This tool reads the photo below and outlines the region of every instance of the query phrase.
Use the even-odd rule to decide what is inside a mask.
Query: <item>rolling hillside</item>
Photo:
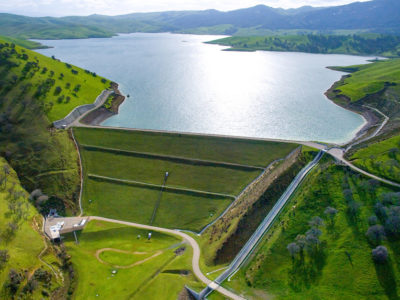
[[[253,7],[224,12],[215,10],[193,11],[173,11],[149,13],[138,13],[116,16],[93,15],[85,17],[35,18],[6,14],[0,14],[0,30],[3,35],[14,36],[24,38],[53,39],[72,38],[109,37],[117,33],[146,32],[177,32],[211,34],[244,35],[260,35],[270,31],[283,30],[320,31],[328,33],[332,31],[365,31],[383,33],[400,33],[399,13],[400,9],[400,2],[396,0],[375,0],[366,2],[357,2],[346,5],[320,8],[304,7],[296,9],[281,9],[260,5]]]
[[[51,127],[51,121],[62,118],[68,114],[75,106],[87,103],[92,103],[100,92],[109,86],[110,82],[92,73],[39,54],[5,41],[0,41],[0,154],[6,158],[19,175],[23,186],[29,191],[39,188],[49,196],[48,204],[43,204],[42,210],[46,210],[50,205],[58,208],[62,214],[76,209],[76,200],[79,189],[78,156],[73,142],[66,131],[58,131]]]

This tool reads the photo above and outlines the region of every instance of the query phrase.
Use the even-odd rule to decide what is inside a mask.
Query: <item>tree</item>
[[[36,189],[32,191],[29,197],[29,198],[31,201],[35,201],[39,196],[43,195],[42,191],[40,190],[42,189]]]
[[[58,86],[55,88],[54,95],[58,96],[56,95],[59,95],[61,93],[62,89],[60,86]]]
[[[396,155],[399,154],[400,150],[399,148],[395,147],[393,149],[392,147],[389,151],[389,157],[393,159],[396,159]]]
[[[369,227],[366,233],[366,235],[371,242],[377,244],[381,242],[385,237],[386,236],[385,231],[382,225],[373,225]]]
[[[324,222],[323,219],[318,216],[314,216],[309,222],[309,225],[313,227],[318,228],[322,226],[324,226]]]
[[[355,219],[357,218],[360,211],[361,204],[355,201],[351,201],[348,205],[348,210],[351,216]]]
[[[388,252],[386,247],[381,245],[372,250],[372,256],[375,262],[380,263],[385,263],[387,260],[388,256]]]
[[[353,193],[351,189],[346,189],[342,191],[344,192],[343,193],[344,197],[347,202],[351,202],[353,199]]]
[[[289,244],[288,243],[287,248],[292,258],[293,261],[295,257],[300,251],[300,247],[294,242],[293,242]]]
[[[370,225],[376,225],[378,223],[378,219],[376,215],[371,215],[368,219],[369,226]]]
[[[396,235],[400,233],[400,219],[399,215],[391,214],[390,214],[386,220],[385,223],[385,228],[387,232],[391,234]]]
[[[331,226],[332,225],[334,224],[334,220],[336,215],[338,212],[338,210],[332,207],[327,207],[324,212],[328,217],[330,221]]]
[[[3,164],[4,177],[4,181],[5,185],[4,188],[7,188],[7,177],[10,173],[10,169],[8,165],[6,163],[4,166]]]
[[[11,269],[9,272],[8,277],[8,281],[6,285],[6,287],[10,290],[12,294],[15,294],[18,289],[20,284],[23,279],[22,275],[15,270],[16,269]]]
[[[0,250],[0,270],[2,269],[9,259],[9,257],[8,250],[6,249],[4,250]]]
[[[305,248],[307,241],[306,243],[306,239],[305,235],[297,235],[295,240],[297,245],[298,245],[301,253],[302,253],[304,248]]]

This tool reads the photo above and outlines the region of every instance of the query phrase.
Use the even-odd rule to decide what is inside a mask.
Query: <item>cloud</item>
[[[248,7],[260,4],[276,7],[290,8],[307,5],[316,6],[326,6],[346,4],[355,0],[213,0],[136,0],[10,0],[0,0],[0,12],[5,12],[21,14],[33,16],[54,16],[99,14],[112,15],[125,14],[133,12],[143,12],[173,10],[197,10],[210,9],[229,10]]]

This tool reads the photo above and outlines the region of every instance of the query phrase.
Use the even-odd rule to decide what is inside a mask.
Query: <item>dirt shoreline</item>
[[[360,115],[364,118],[366,122],[363,127],[359,130],[351,140],[342,145],[348,145],[355,142],[363,136],[368,133],[371,128],[378,125],[380,121],[380,117],[378,117],[372,110],[368,109],[361,105],[357,105],[351,104],[349,99],[343,95],[336,95],[335,91],[337,87],[348,75],[343,75],[340,80],[334,82],[330,88],[325,92],[325,96],[335,104],[347,110],[351,111]]]
[[[107,119],[117,114],[118,114],[120,105],[125,101],[126,97],[122,94],[118,88],[119,87],[117,83],[111,83],[111,87],[113,91],[113,98],[111,102],[111,107],[107,108],[103,105],[97,108],[86,115],[80,122],[87,125],[99,125]]]

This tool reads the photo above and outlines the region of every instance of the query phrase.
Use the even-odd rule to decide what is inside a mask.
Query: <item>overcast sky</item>
[[[54,16],[99,14],[112,15],[125,14],[135,12],[166,11],[167,10],[202,10],[211,8],[225,11],[253,6],[259,4],[263,4],[274,7],[292,8],[306,5],[317,6],[329,6],[345,4],[355,2],[354,0],[0,0],[0,12],[4,12],[34,16]]]

